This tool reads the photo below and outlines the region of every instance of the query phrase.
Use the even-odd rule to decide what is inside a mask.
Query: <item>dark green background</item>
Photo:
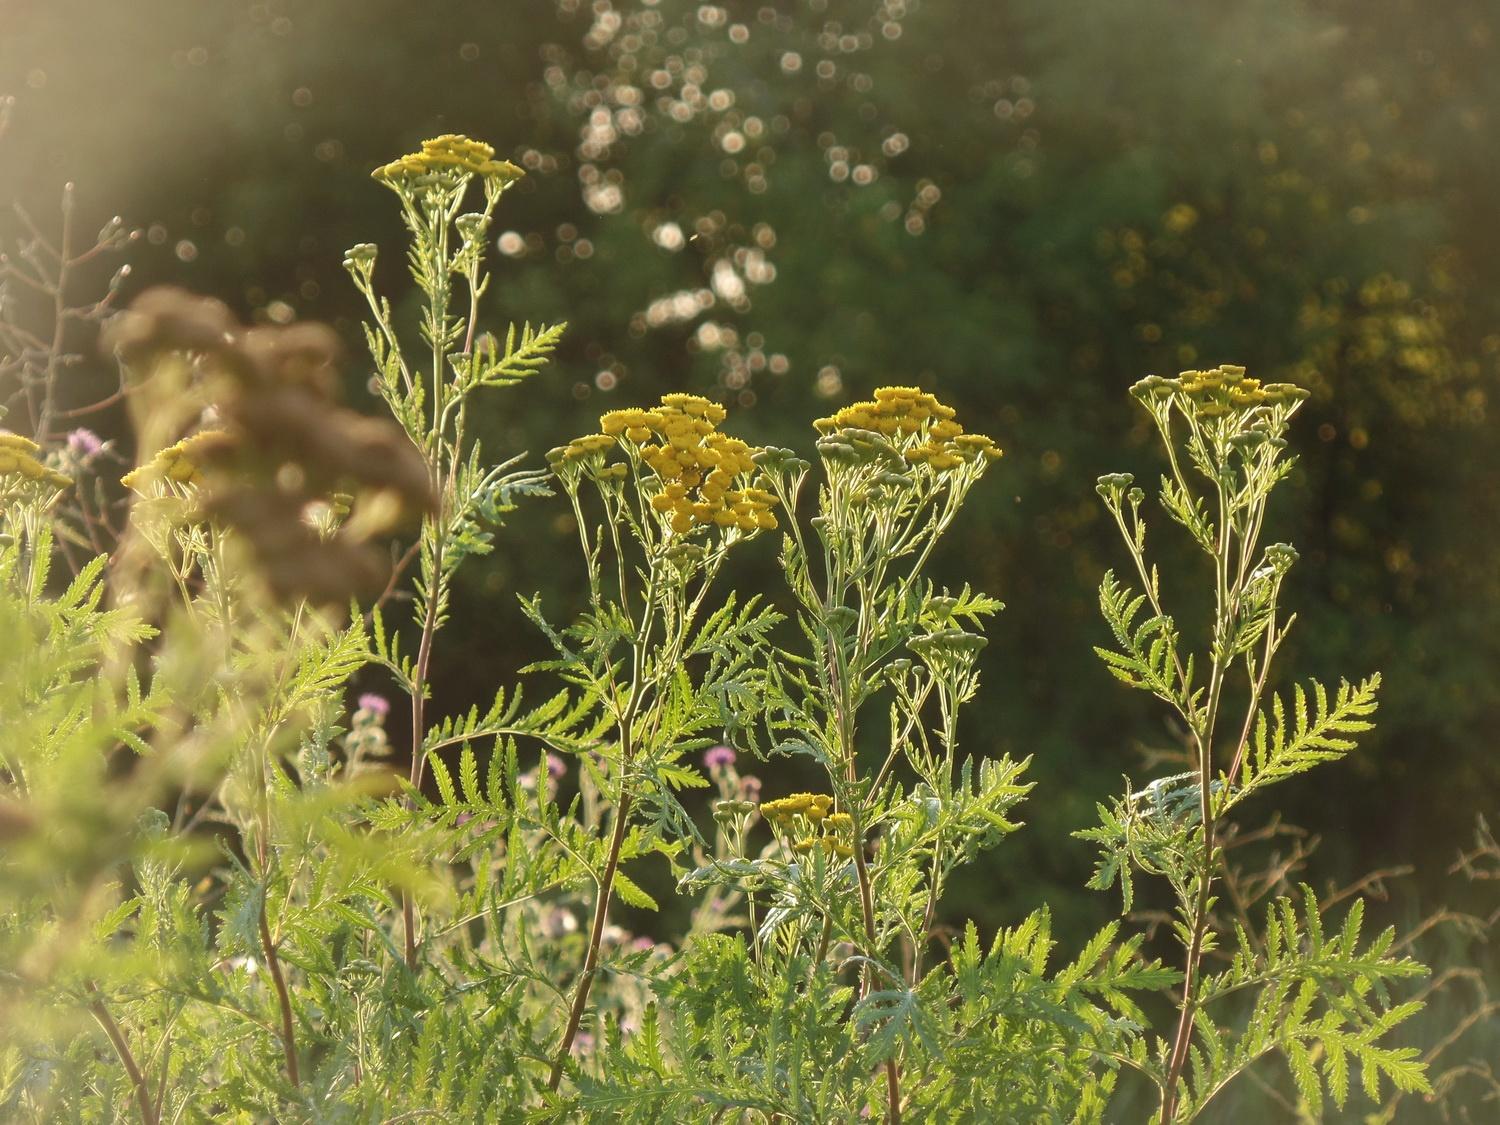
[[[347,245],[377,240],[386,291],[405,293],[394,201],[367,171],[443,130],[483,137],[531,172],[499,216],[528,249],[500,260],[485,317],[572,322],[554,369],[530,386],[486,400],[484,424],[495,451],[540,451],[591,428],[598,412],[684,388],[743,403],[728,426],[753,441],[810,447],[809,419],[884,382],[921,382],[1006,447],[938,563],[940,581],[971,582],[1008,602],[984,656],[985,693],[966,726],[971,750],[1036,756],[1029,826],[949,905],[990,925],[1049,897],[1071,930],[1108,916],[1116,900],[1079,890],[1092,856],[1068,836],[1140,761],[1139,748],[1172,743],[1159,708],[1113,683],[1090,652],[1105,637],[1094,602],[1101,571],[1125,561],[1092,491],[1097,473],[1127,468],[1152,480],[1160,465],[1142,416],[1124,391],[1139,376],[1229,361],[1315,390],[1294,432],[1302,466],[1279,495],[1269,533],[1303,551],[1286,598],[1300,613],[1282,677],[1386,674],[1379,728],[1357,756],[1282,789],[1288,818],[1324,836],[1312,873],[1321,883],[1400,861],[1417,863],[1399,914],[1464,893],[1443,873],[1480,812],[1500,812],[1500,588],[1494,554],[1500,461],[1492,412],[1500,350],[1500,78],[1496,6],[1463,0],[1250,0],[1230,6],[1164,0],[734,4],[721,12],[676,0],[548,3],[0,0],[0,91],[18,96],[13,129],[0,143],[0,191],[50,223],[58,185],[74,180],[86,230],[116,211],[142,230],[127,291],[165,280],[221,296],[246,318],[286,312],[335,322],[351,344],[350,398],[366,407],[356,296],[338,264]],[[531,503],[470,576],[435,663],[439,709],[466,705],[541,651],[513,596],[541,588],[558,617],[576,605],[579,572],[564,505]],[[652,301],[712,286],[713,263],[754,246],[776,273],[681,323],[652,324]],[[1160,517],[1156,545],[1179,563],[1173,593],[1207,577]],[[743,588],[775,588],[774,548],[760,542],[737,579]],[[618,188],[620,208],[600,213],[582,177]],[[651,238],[668,221],[691,240],[674,252]],[[779,765],[763,771],[771,794],[796,783]]]

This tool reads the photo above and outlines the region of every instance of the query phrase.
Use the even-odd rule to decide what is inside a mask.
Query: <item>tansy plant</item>
[[[1027,768],[968,725],[996,599],[935,584],[928,568],[1001,453],[928,389],[888,387],[817,422],[808,455],[746,443],[718,401],[686,393],[609,413],[534,469],[485,459],[471,414],[544,364],[561,327],[484,332],[485,254],[494,211],[521,173],[481,142],[446,135],[375,171],[407,225],[416,335],[378,289],[376,248],[354,246],[344,263],[371,310],[366,338],[385,418],[339,406],[340,342],[322,325],[245,327],[220,303],[164,288],[141,293],[107,331],[137,432],[138,466],[103,488],[109,446],[0,435],[0,635],[0,874],[0,1113],[6,1120],[277,1121],[1101,1121],[1149,1081],[1163,1123],[1197,1117],[1231,1079],[1274,1050],[1285,1056],[1307,1113],[1344,1100],[1353,1067],[1366,1088],[1426,1089],[1414,1052],[1383,1039],[1414,1008],[1395,989],[1420,970],[1384,936],[1361,942],[1358,905],[1334,929],[1313,902],[1276,901],[1263,924],[1217,905],[1215,887],[1241,884],[1222,847],[1243,807],[1272,784],[1347,751],[1372,712],[1377,681],[1272,694],[1271,668],[1291,621],[1280,605],[1294,550],[1261,543],[1270,493],[1291,467],[1284,435],[1303,393],[1221,369],[1136,386],[1168,449],[1160,500],[1208,557],[1212,593],[1206,641],[1191,652],[1146,552],[1144,493],[1123,475],[1099,483],[1133,560],[1138,592],[1107,575],[1101,601],[1117,642],[1102,655],[1118,677],[1163,699],[1188,733],[1192,770],[1127,790],[1084,835],[1102,847],[1096,887],[1160,876],[1176,901],[1182,968],[1163,966],[1115,922],[1060,959],[1045,906],[982,939],[950,902],[955,873],[1018,829]],[[481,564],[513,499],[549,493],[574,524],[587,591],[566,624],[533,596],[520,607],[554,652],[523,675],[552,685],[534,705],[503,684],[489,706],[442,717],[429,713],[433,655],[462,565]],[[726,592],[730,561],[779,547],[784,589],[753,597]],[[59,582],[51,569],[58,527],[76,548],[118,528],[120,542]],[[624,929],[663,904],[675,883],[681,910],[662,909],[651,936]],[[49,395],[37,373],[67,366],[28,357],[22,389]],[[89,476],[87,508],[68,512],[77,473]],[[1151,1014],[1169,1000],[1176,1016],[1155,1035]]]
[[[490,551],[490,525],[510,506],[513,495],[544,491],[537,474],[512,470],[516,462],[489,466],[467,426],[471,398],[480,389],[511,386],[537,370],[556,346],[565,325],[509,327],[504,344],[479,327],[479,304],[490,282],[483,260],[495,206],[523,173],[508,161],[496,160],[490,145],[460,136],[446,135],[424,142],[420,150],[376,169],[372,176],[396,194],[411,242],[406,264],[422,298],[419,332],[425,349],[408,359],[399,339],[389,301],[377,295],[374,279],[377,248],[363,243],[348,250],[343,263],[369,306],[373,321],[364,328],[380,395],[426,461],[437,508],[424,522],[417,549],[419,574],[413,610],[419,632],[414,657],[403,657],[394,641],[387,643],[377,614],[379,654],[411,701],[412,788],[421,788],[429,750],[426,704],[434,639],[446,619],[453,576],[463,559]],[[414,905],[409,896],[403,900],[403,948],[408,967],[416,965],[418,937]],[[465,210],[477,193],[479,210]]]
[[[1409,959],[1392,955],[1392,931],[1361,944],[1362,903],[1357,899],[1337,932],[1328,932],[1310,888],[1299,902],[1283,897],[1270,905],[1262,936],[1243,918],[1227,924],[1216,912],[1215,883],[1225,859],[1219,840],[1230,815],[1270,786],[1349,752],[1375,710],[1378,673],[1355,684],[1294,686],[1290,695],[1267,695],[1273,663],[1296,615],[1284,613],[1280,593],[1298,554],[1288,543],[1262,545],[1271,493],[1295,465],[1284,434],[1308,392],[1289,384],[1262,384],[1239,367],[1226,366],[1172,378],[1148,377],[1131,388],[1161,437],[1169,467],[1157,493],[1163,508],[1205,555],[1211,575],[1208,624],[1201,647],[1190,647],[1179,629],[1158,571],[1148,558],[1144,492],[1127,473],[1101,476],[1097,487],[1131,557],[1137,587],[1106,573],[1099,600],[1115,644],[1096,650],[1118,680],[1156,696],[1172,710],[1187,732],[1191,770],[1159,779],[1101,809],[1101,826],[1078,834],[1101,845],[1102,858],[1092,885],[1103,890],[1118,882],[1129,912],[1137,872],[1165,879],[1177,903],[1173,931],[1183,949],[1183,976],[1175,1028],[1159,1041],[1157,1055],[1135,1059],[1158,1086],[1160,1122],[1193,1120],[1238,1075],[1272,1051],[1284,1055],[1300,1095],[1315,1114],[1327,1093],[1342,1107],[1348,1093],[1350,1066],[1357,1066],[1367,1095],[1378,1098],[1382,1076],[1404,1091],[1427,1088],[1416,1049],[1384,1046],[1377,1041],[1420,1006],[1389,1003],[1391,983],[1425,971]],[[1213,972],[1207,959],[1222,943],[1229,946],[1227,966]]]
[[[816,424],[818,470],[788,449],[765,449],[754,455],[762,484],[788,520],[781,553],[803,643],[772,648],[767,665],[777,674],[760,692],[769,758],[804,758],[825,776],[825,789],[752,802],[730,787],[720,759],[714,854],[680,881],[714,903],[730,892],[744,901],[748,932],[702,936],[685,950],[679,974],[662,985],[672,1016],[667,1035],[685,1081],[670,1087],[650,1078],[656,1062],[630,1050],[608,1058],[597,1088],[581,1090],[584,1107],[617,1105],[632,1092],[636,1120],[658,1120],[706,1103],[758,1119],[851,1120],[869,1114],[950,1121],[988,1112],[1006,1118],[1097,1116],[1113,1080],[1113,1056],[1125,1053],[1137,1010],[1125,992],[1164,985],[1173,975],[1137,957],[1138,939],[1116,946],[1112,926],[1061,972],[1048,974],[1049,922],[1045,910],[998,936],[987,953],[972,926],[931,965],[939,902],[952,871],[1018,828],[1008,814],[1031,787],[1019,780],[1026,763],[961,755],[958,728],[960,709],[977,692],[982,620],[1001,607],[989,596],[936,590],[924,575],[928,559],[999,451],[988,437],[963,432],[953,409],[914,387],[888,387]],[[867,736],[863,718],[875,709],[886,719],[882,734]]]

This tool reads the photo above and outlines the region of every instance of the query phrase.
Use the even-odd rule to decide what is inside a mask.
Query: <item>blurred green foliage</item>
[[[338,263],[350,243],[393,240],[395,223],[369,168],[447,129],[485,138],[530,172],[503,210],[497,315],[571,322],[556,375],[482,420],[491,438],[534,454],[590,428],[595,414],[682,388],[734,401],[745,438],[807,446],[800,421],[890,380],[935,388],[1008,451],[958,536],[965,574],[1010,605],[994,630],[968,744],[1033,755],[1046,817],[1021,834],[964,911],[989,922],[1050,895],[1066,926],[1099,919],[1111,904],[1074,894],[1090,858],[1067,834],[1141,757],[1177,738],[1109,684],[1089,649],[1103,637],[1093,593],[1111,547],[1092,482],[1101,470],[1128,467],[1150,480],[1160,468],[1121,391],[1141,375],[1230,361],[1316,391],[1293,436],[1303,457],[1270,531],[1305,547],[1289,598],[1305,609],[1282,662],[1287,674],[1387,672],[1381,726],[1360,759],[1288,794],[1289,817],[1325,833],[1313,876],[1341,881],[1399,857],[1419,863],[1423,897],[1447,897],[1443,869],[1500,792],[1500,570],[1495,561],[1500,462],[1490,402],[1500,370],[1500,78],[1497,12],[1481,0],[1265,0],[1196,8],[1162,0],[1025,0],[957,5],[917,0],[803,0],[721,7],[670,0],[558,0],[553,4],[372,0],[103,3],[6,4],[0,87],[19,99],[0,153],[0,193],[42,216],[64,179],[78,182],[81,215],[100,221],[116,210],[142,229],[131,285],[167,280],[221,296],[248,317],[330,319],[356,344],[359,301]],[[573,532],[558,505],[531,504],[471,590],[433,674],[442,711],[480,696],[541,651],[514,598],[540,588],[556,606],[578,603],[578,577],[553,566]],[[776,561],[767,547],[736,582],[762,585]]]

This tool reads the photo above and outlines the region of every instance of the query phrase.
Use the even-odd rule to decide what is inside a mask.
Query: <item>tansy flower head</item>
[[[824,835],[823,836],[809,837],[797,840],[792,846],[793,851],[799,854],[807,854],[819,849],[823,850],[826,854],[846,858],[852,857],[854,851],[850,845],[832,836]]]
[[[71,478],[48,467],[33,455],[40,450],[36,443],[20,435],[8,432],[0,432],[0,476],[17,477],[26,482],[35,482],[55,488],[64,488],[72,484]]]
[[[160,451],[148,462],[139,466],[121,478],[121,484],[137,492],[143,492],[154,481],[198,484],[203,479],[200,470],[206,454],[222,448],[230,436],[221,430],[208,430],[196,434]]]
[[[659,487],[650,496],[649,505],[674,535],[683,536],[703,526],[748,533],[776,528],[773,496],[761,489],[746,487],[745,478],[756,472],[755,450],[742,441],[719,432],[716,427],[727,416],[724,407],[706,398],[688,393],[669,393],[655,409],[627,408],[609,411],[600,417],[601,434],[579,439],[547,454],[555,471],[565,472],[573,465],[588,462],[616,443],[651,472],[645,483],[649,494],[653,484]]]
[[[819,453],[828,461],[839,463],[887,462],[885,472],[900,475],[905,466],[922,467],[934,473],[946,473],[968,464],[998,459],[1002,453],[992,440],[980,434],[965,434],[962,425],[955,421],[955,411],[928,392],[913,387],[889,386],[876,389],[873,400],[853,403],[830,416],[816,420],[814,426],[823,436],[818,443]]]
[[[788,822],[798,815],[806,815],[816,809],[816,819],[822,820],[832,810],[833,798],[825,794],[816,794],[804,792],[762,803],[760,807],[761,814],[768,820],[779,823]]]
[[[1167,409],[1174,403],[1187,415],[1199,420],[1238,419],[1254,415],[1259,408],[1298,404],[1308,396],[1308,392],[1292,384],[1282,383],[1262,384],[1258,379],[1247,377],[1242,366],[1222,365],[1214,369],[1185,371],[1175,378],[1148,376],[1132,386],[1131,393],[1147,405],[1158,404],[1154,409]]]
[[[423,142],[419,152],[406,155],[376,169],[371,176],[391,183],[430,173],[448,171],[463,175],[480,175],[507,185],[525,175],[522,170],[508,161],[494,159],[494,149],[488,144],[457,134],[445,134]]]

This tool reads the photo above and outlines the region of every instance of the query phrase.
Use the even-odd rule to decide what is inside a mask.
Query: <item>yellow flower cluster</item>
[[[824,436],[837,435],[840,431],[861,430],[880,434],[898,444],[906,461],[915,464],[924,463],[936,472],[951,471],[970,461],[998,459],[1003,453],[990,438],[980,434],[966,434],[955,418],[955,409],[942,403],[933,394],[911,387],[894,386],[877,389],[873,400],[851,404],[833,415],[814,421],[815,428]]]
[[[465,174],[477,174],[509,182],[520,179],[525,173],[509,161],[495,160],[493,147],[462,135],[446,134],[423,142],[421,151],[403,156],[375,170],[372,174],[374,178],[388,180],[450,170]]]
[[[1167,399],[1180,393],[1191,401],[1193,412],[1200,418],[1211,419],[1248,411],[1260,406],[1299,402],[1308,397],[1309,392],[1291,383],[1263,383],[1245,375],[1245,367],[1223,365],[1210,370],[1182,372],[1175,380],[1151,375],[1132,386],[1132,393],[1141,398]]]
[[[223,430],[209,430],[193,435],[159,451],[151,460],[137,467],[121,478],[121,485],[141,493],[152,481],[166,481],[199,485],[202,480],[200,469],[201,456],[207,447],[218,445],[228,437]]]
[[[40,446],[23,436],[7,432],[0,432],[0,476],[18,475],[26,480],[40,482],[56,488],[65,488],[73,483],[71,478],[49,468],[36,458]]]
[[[803,792],[761,803],[760,812],[768,821],[779,824],[790,823],[796,816],[803,815],[815,823],[820,822],[831,815],[839,815],[832,813],[833,799],[830,795]]]
[[[652,496],[651,505],[679,535],[703,525],[749,531],[775,529],[774,496],[762,489],[750,486],[734,487],[739,479],[754,472],[753,449],[743,441],[718,432],[715,426],[727,416],[723,407],[701,396],[677,393],[665,395],[657,408],[613,410],[600,417],[601,433],[582,437],[548,454],[552,464],[581,463],[602,455],[621,441],[633,446],[661,483],[661,491]]]
[[[846,813],[832,811],[833,798],[825,794],[800,793],[763,803],[759,807],[763,816],[776,828],[790,831],[796,824],[799,817],[804,818],[815,832],[821,826],[822,834],[803,835],[790,846],[796,854],[806,854],[821,847],[827,854],[848,858],[853,855],[852,845],[836,833],[852,829],[852,817]]]

